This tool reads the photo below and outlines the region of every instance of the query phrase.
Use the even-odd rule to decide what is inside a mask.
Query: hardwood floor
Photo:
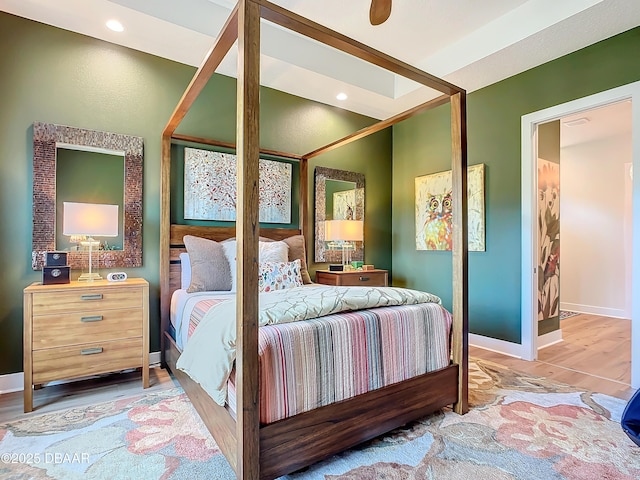
[[[124,398],[144,393],[173,388],[180,385],[167,371],[158,366],[150,368],[150,385],[149,389],[143,389],[140,370],[123,373],[110,374],[94,378],[49,386],[34,391],[34,412],[26,414],[23,411],[23,391],[0,395],[0,424],[28,416],[52,412],[65,409],[101,403],[118,398]]]
[[[547,363],[630,385],[631,379],[631,321],[627,320],[596,315],[581,314],[560,321],[563,334],[563,342],[544,348],[538,352],[538,360]]]
[[[593,315],[582,314],[561,321],[563,342],[539,350],[537,361],[531,362],[470,346],[470,356],[500,364],[511,369],[547,378],[559,382],[629,400],[635,390],[630,387],[631,321]]]
[[[511,369],[550,379],[559,382],[629,400],[635,391],[630,386],[630,321],[585,314],[563,320],[561,324],[564,342],[539,350],[539,360],[531,362],[471,346],[469,356],[503,365]],[[30,415],[35,415],[122,398],[156,390],[169,389],[180,385],[165,369],[154,367],[150,371],[150,389],[143,389],[139,370],[121,374],[114,374],[92,379],[45,387],[34,392],[35,411],[30,414],[23,414],[23,394],[19,392],[0,395],[0,424]]]

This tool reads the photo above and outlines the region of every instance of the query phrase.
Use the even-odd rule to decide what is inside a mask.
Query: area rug
[[[580,315],[580,312],[576,312],[572,311],[561,310],[560,312],[559,319],[562,320],[575,316]]]
[[[481,480],[532,479],[602,479],[631,480],[640,478],[640,450],[622,431],[619,422],[625,401],[598,393],[587,392],[515,372],[489,362],[473,361],[470,366],[470,413],[460,416],[446,409],[285,478],[289,480],[330,479],[474,479]],[[235,476],[182,390],[176,388],[88,407],[32,416],[0,426],[0,479],[127,479],[162,480],[231,479]]]

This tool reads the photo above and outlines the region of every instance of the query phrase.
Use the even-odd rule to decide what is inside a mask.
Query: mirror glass
[[[124,170],[124,156],[123,152],[107,151],[90,151],[75,147],[58,145],[56,153],[57,158],[56,167],[56,234],[55,249],[59,251],[73,251],[78,250],[78,243],[71,242],[72,238],[63,234],[63,202],[89,203],[113,205],[118,205],[118,237],[98,238],[101,243],[101,249],[108,250],[123,250],[123,240]]]
[[[325,240],[324,225],[325,220],[364,220],[364,174],[322,167],[316,167],[315,172],[315,262],[323,262],[340,263],[342,259],[342,251],[331,249]],[[355,249],[350,256],[352,261],[364,261],[364,242],[354,242]]]
[[[106,203],[119,205],[119,236],[100,239],[103,244],[107,239],[109,249],[101,250],[97,268],[117,268],[138,267],[142,265],[142,229],[143,139],[138,137],[53,124],[37,122],[33,126],[33,201],[32,268],[37,271],[43,267],[45,252],[69,249],[67,260],[72,269],[82,269],[88,266],[87,255],[69,243],[69,239],[62,235],[62,206],[64,201],[75,201],[81,203]]]

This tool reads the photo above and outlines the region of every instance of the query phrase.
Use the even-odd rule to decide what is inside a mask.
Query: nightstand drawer
[[[322,284],[340,286],[379,286],[383,287],[388,285],[388,274],[387,270],[378,269],[374,270],[367,270],[357,271],[353,270],[343,271],[326,271],[320,270],[316,271],[316,282]]]
[[[52,315],[41,315],[33,317],[33,350],[92,342],[99,338],[102,342],[123,338],[142,336],[142,308],[106,310],[98,313],[94,311],[75,312]]]
[[[118,308],[126,308],[139,307],[142,303],[142,289],[134,288],[84,288],[71,291],[39,292],[33,294],[33,315],[45,315],[65,312],[102,310]]]
[[[356,274],[344,275],[340,277],[340,285],[349,286],[382,286],[386,285],[386,273],[376,272],[369,272],[363,271]]]
[[[70,378],[98,374],[142,366],[143,362],[143,337],[138,338],[106,342],[95,342],[75,346],[55,348],[33,351],[33,383],[42,383],[63,378]]]

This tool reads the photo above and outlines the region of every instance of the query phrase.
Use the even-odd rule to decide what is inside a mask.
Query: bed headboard
[[[182,238],[186,235],[192,235],[216,241],[222,241],[235,236],[236,232],[235,227],[205,226],[197,226],[172,224],[170,227],[170,235],[169,276],[169,298],[174,291],[180,288],[181,282],[181,270],[180,253],[187,252]],[[271,228],[260,228],[260,236],[276,240],[281,240],[291,236],[301,234],[301,229]]]

